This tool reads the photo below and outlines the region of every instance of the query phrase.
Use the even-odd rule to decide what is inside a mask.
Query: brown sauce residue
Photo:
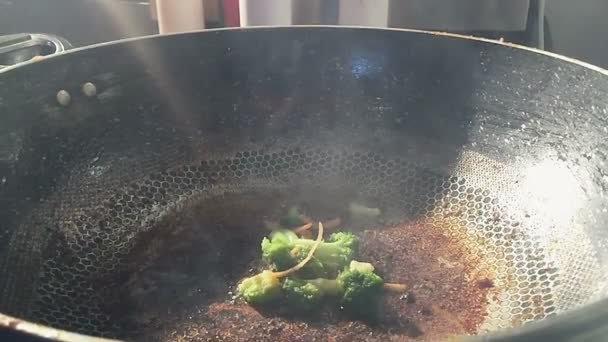
[[[403,282],[409,285],[411,290],[404,294],[388,294],[384,296],[378,319],[373,323],[349,319],[338,309],[328,308],[311,317],[298,317],[284,313],[259,311],[233,298],[234,285],[247,271],[240,267],[235,274],[202,275],[201,280],[208,281],[210,276],[216,278],[213,291],[205,290],[203,283],[200,291],[172,290],[174,295],[189,298],[180,298],[173,303],[164,303],[167,307],[153,315],[155,319],[147,321],[137,340],[162,341],[204,341],[208,340],[241,341],[259,341],[263,340],[284,341],[394,341],[425,340],[432,341],[454,335],[474,334],[486,315],[487,294],[493,288],[483,285],[491,280],[486,277],[477,278],[472,263],[477,263],[476,258],[463,254],[466,249],[458,247],[439,228],[418,224],[401,224],[395,226],[371,229],[360,232],[362,244],[359,259],[372,262],[387,282]]]
[[[407,293],[387,293],[382,299],[376,319],[372,321],[353,320],[345,315],[335,303],[330,303],[320,312],[305,317],[275,310],[257,310],[235,297],[235,286],[240,279],[256,272],[260,267],[258,241],[269,232],[253,230],[249,227],[261,226],[259,219],[263,210],[241,210],[239,216],[221,215],[235,211],[208,205],[194,211],[204,217],[205,227],[195,225],[201,217],[183,218],[173,224],[174,232],[185,226],[178,235],[161,236],[166,251],[155,253],[146,250],[145,255],[158,255],[153,262],[154,266],[148,267],[132,279],[123,300],[124,313],[115,317],[116,321],[129,323],[126,329],[129,340],[148,341],[429,341],[434,341],[456,335],[475,334],[487,315],[487,298],[498,291],[492,280],[493,274],[480,257],[466,246],[466,234],[458,235],[459,229],[448,222],[401,223],[393,225],[372,227],[356,232],[362,240],[358,260],[374,263],[377,271],[387,282],[404,283],[410,287]],[[144,284],[144,294],[134,297],[128,293],[142,293],[140,284]],[[261,207],[273,201],[269,197],[268,201],[259,201]],[[132,260],[141,265],[141,256]]]
[[[409,304],[407,298],[387,296],[385,300],[385,308],[397,316],[399,321],[408,320],[416,324],[423,333],[424,338],[430,340],[456,334],[475,334],[479,326],[485,320],[488,293],[492,286],[479,286],[480,282],[492,282],[486,277],[479,279],[479,259],[444,233],[443,228],[425,224],[401,224],[392,227],[364,231],[362,238],[362,257],[372,262],[382,274],[387,282],[404,282],[411,285],[411,291],[415,298],[415,304]]]

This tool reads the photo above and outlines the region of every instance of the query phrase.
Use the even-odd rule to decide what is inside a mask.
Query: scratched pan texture
[[[84,49],[0,73],[0,311],[22,318],[88,334],[147,340],[212,339],[255,340],[271,334],[279,339],[433,339],[455,334],[479,334],[546,318],[603,299],[608,292],[606,254],[605,145],[608,81],[603,71],[547,55],[492,43],[409,31],[314,27],[221,30],[135,40]],[[311,318],[256,311],[231,298],[235,283],[258,267],[255,260],[264,219],[289,204],[300,203],[318,217],[337,215],[352,201],[382,209],[379,221],[361,225],[350,221],[351,227],[363,240],[362,256],[375,262],[385,277],[409,283],[416,299],[387,296],[381,319],[374,324],[352,321],[330,310]],[[95,94],[87,97],[81,88],[86,81],[95,84]],[[61,89],[71,94],[69,104],[55,99]]]

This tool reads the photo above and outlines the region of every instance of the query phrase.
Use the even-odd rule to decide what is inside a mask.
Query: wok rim
[[[581,66],[608,76],[608,70],[596,65],[574,58],[552,52],[505,41],[468,35],[439,31],[398,28],[386,28],[365,26],[347,25],[266,25],[262,26],[240,27],[213,28],[166,34],[157,34],[128,38],[78,47],[61,52],[36,61],[31,60],[4,68],[0,70],[0,74],[29,65],[37,63],[43,63],[47,60],[92,49],[122,44],[138,41],[169,38],[176,36],[203,34],[210,34],[225,31],[250,31],[274,29],[317,29],[328,28],[342,30],[359,30],[376,31],[399,32],[419,34],[452,38],[487,43],[534,53],[558,59],[563,61]]]

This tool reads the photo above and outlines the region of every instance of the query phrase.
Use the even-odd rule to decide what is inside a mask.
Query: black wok
[[[355,340],[433,340],[455,335],[490,335],[511,327],[502,337],[528,339],[603,336],[608,270],[605,186],[608,78],[604,70],[556,55],[492,41],[419,31],[326,27],[289,27],[219,30],[135,39],[81,49],[0,71],[0,312],[11,316],[0,321],[9,330],[30,328],[28,321],[90,335],[143,340],[257,340],[269,337],[278,340],[318,339]],[[395,296],[384,299],[384,315],[375,323],[351,321],[334,312],[306,318],[256,311],[232,297],[236,281],[253,271],[264,219],[296,202],[317,216],[329,216],[354,202],[381,210],[374,223],[350,226],[363,238],[363,256],[374,261],[385,276],[406,280],[417,300]]]

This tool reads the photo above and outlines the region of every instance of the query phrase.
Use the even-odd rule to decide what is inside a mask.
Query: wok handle
[[[24,62],[40,56],[43,57],[60,53],[73,47],[68,40],[59,36],[48,34],[23,33],[21,34],[15,34],[4,36],[0,36],[0,68]]]

